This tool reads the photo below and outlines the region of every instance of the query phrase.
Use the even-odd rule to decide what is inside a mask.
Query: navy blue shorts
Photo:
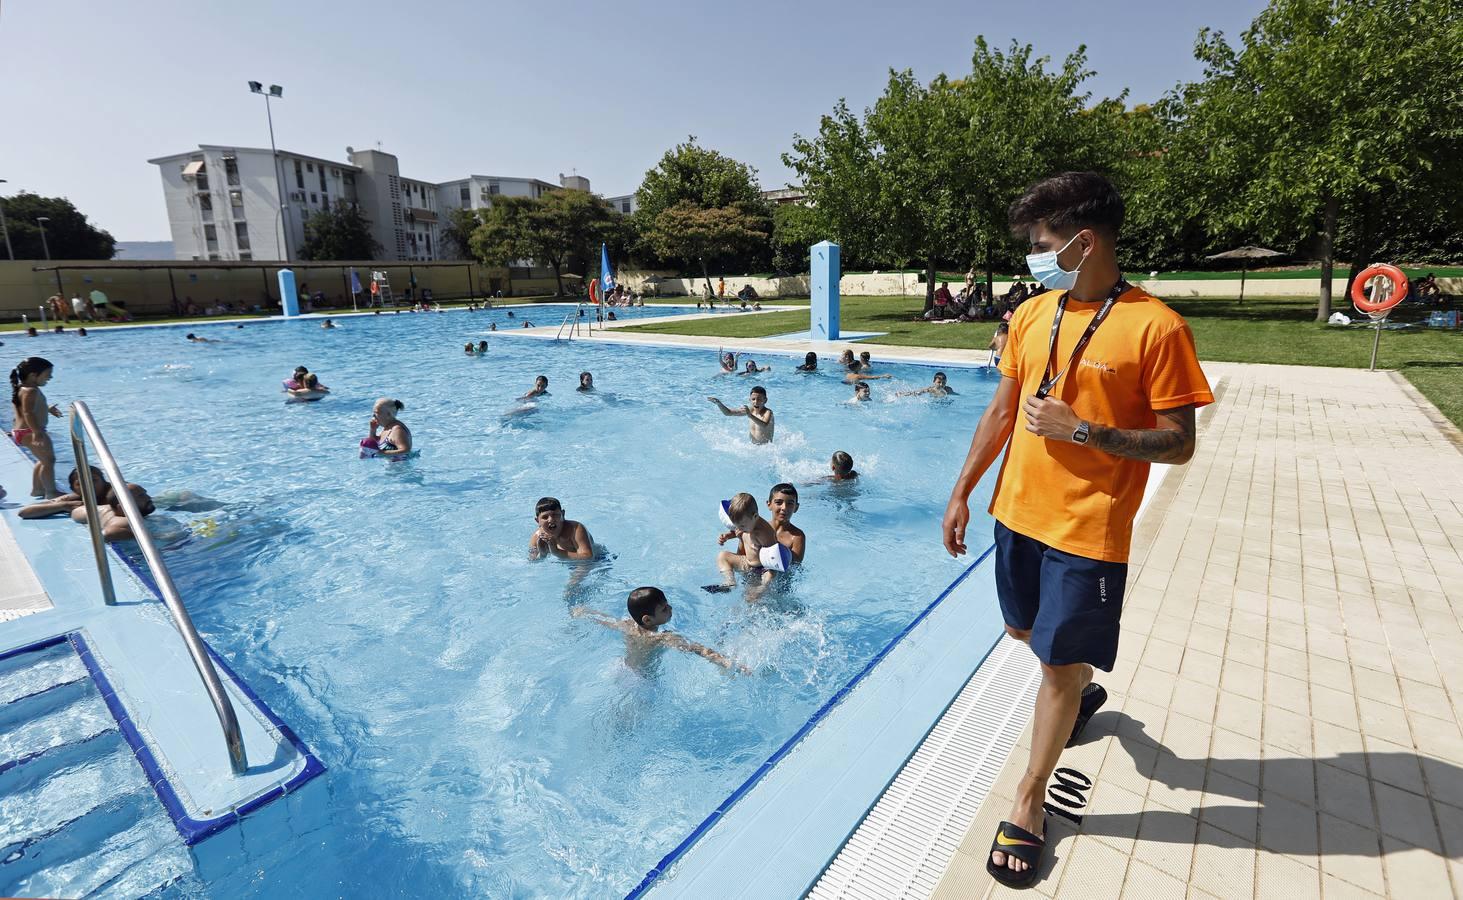
[[[1128,564],[1100,561],[1057,550],[995,522],[995,577],[999,602],[1006,624],[1013,629],[1031,631],[1030,645],[1037,658],[1050,666],[1087,663],[1110,672],[1116,660],[1119,637],[1119,623]]]

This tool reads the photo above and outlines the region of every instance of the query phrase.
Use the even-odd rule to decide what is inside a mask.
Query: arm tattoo
[[[1152,429],[1122,429],[1093,425],[1091,429],[1092,442],[1097,448],[1113,455],[1156,463],[1183,464],[1193,455],[1195,441],[1195,426],[1194,407],[1188,406],[1159,412],[1160,427]]]

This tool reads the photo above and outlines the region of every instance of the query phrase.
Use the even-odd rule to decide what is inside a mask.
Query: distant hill
[[[174,260],[174,247],[172,241],[117,241],[114,259],[119,261],[134,260]]]

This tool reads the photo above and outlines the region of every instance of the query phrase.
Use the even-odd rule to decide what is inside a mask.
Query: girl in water
[[[54,405],[48,405],[41,388],[51,380],[54,364],[40,357],[27,357],[10,374],[14,419],[12,437],[17,444],[31,450],[37,460],[33,473],[32,496],[50,500],[61,495],[54,482],[55,451],[47,431],[47,416],[61,417],[61,411]]]
[[[412,437],[408,426],[396,417],[396,413],[405,408],[400,400],[382,397],[374,405],[369,434],[361,443],[363,456],[402,457],[412,452]]]

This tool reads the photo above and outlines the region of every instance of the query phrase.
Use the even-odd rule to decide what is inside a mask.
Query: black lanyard
[[[1079,339],[1066,365],[1054,375],[1050,374],[1052,369],[1060,327],[1069,293],[1064,291],[1058,302],[1052,325],[1048,352],[1042,380],[1035,394],[1038,399],[1045,399],[1058,382],[1085,348],[1097,329],[1105,319],[1118,298],[1132,286],[1120,277],[1100,308]]]

